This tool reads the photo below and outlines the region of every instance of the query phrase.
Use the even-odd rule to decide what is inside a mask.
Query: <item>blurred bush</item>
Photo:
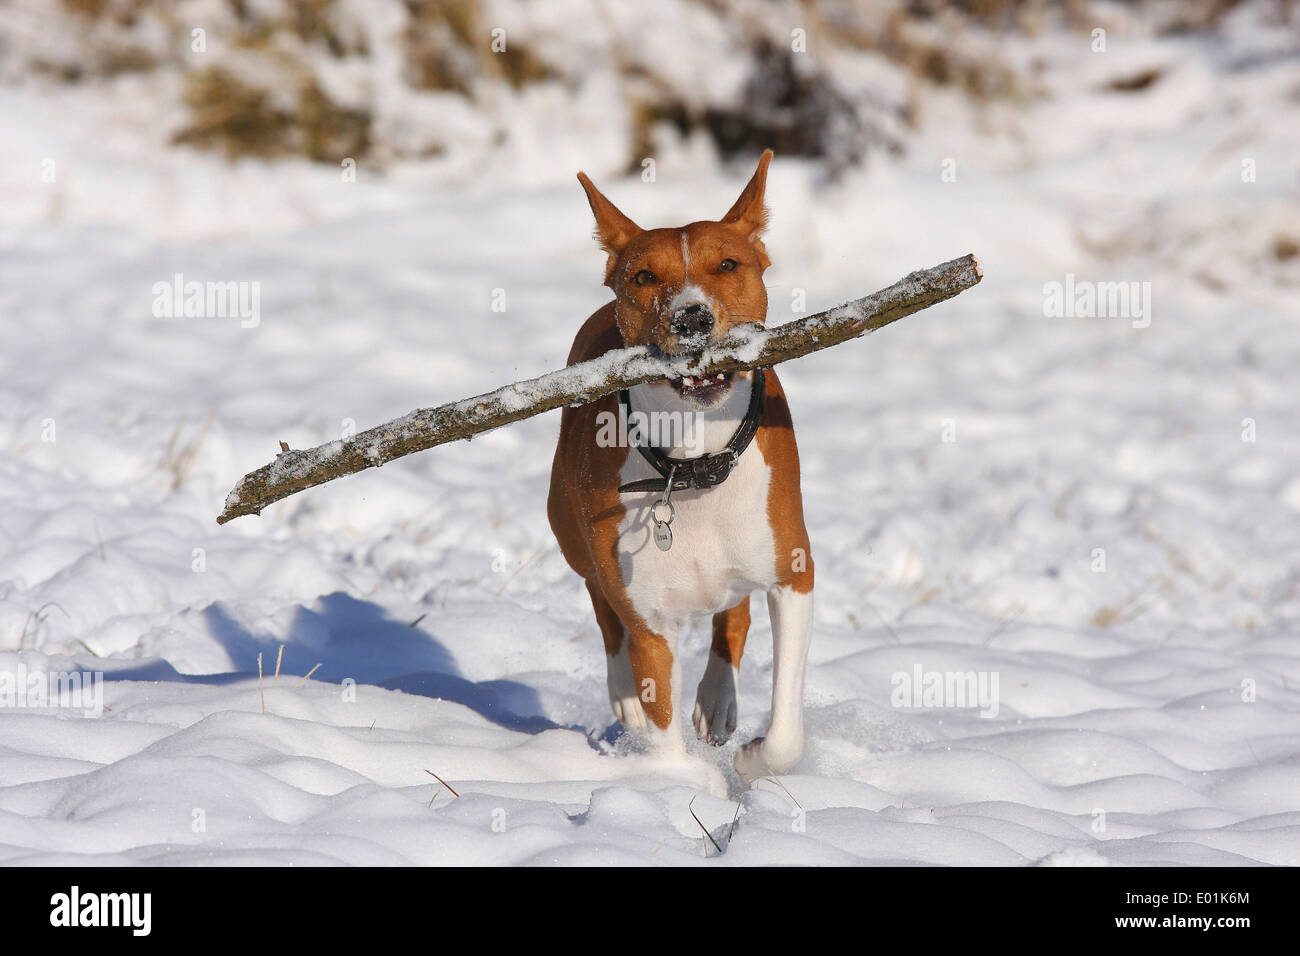
[[[617,132],[622,166],[633,169],[670,139],[707,142],[722,158],[766,148],[821,160],[832,174],[876,151],[900,151],[909,126],[919,122],[916,91],[922,85],[950,88],[973,102],[1026,101],[1041,95],[1033,65],[1010,57],[1003,39],[1059,25],[1085,33],[1100,15],[1124,5],[1038,0],[805,0],[756,4],[743,0],[674,0],[650,5],[589,0],[482,0],[14,0],[0,8],[0,76],[5,81],[108,85],[128,74],[153,79],[172,142],[235,156],[301,156],[336,163],[346,156],[378,166],[461,151],[475,156],[547,123],[577,130],[599,124]],[[1210,30],[1237,0],[1196,0],[1173,4],[1138,2],[1154,31]]]

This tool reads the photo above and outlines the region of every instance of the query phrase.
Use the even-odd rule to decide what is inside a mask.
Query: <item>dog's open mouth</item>
[[[681,397],[709,404],[724,395],[731,386],[734,374],[730,372],[722,372],[707,377],[697,376],[689,376],[670,380],[670,383]]]

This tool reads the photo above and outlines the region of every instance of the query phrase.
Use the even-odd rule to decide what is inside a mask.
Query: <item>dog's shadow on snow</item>
[[[284,636],[257,635],[233,618],[219,601],[200,612],[210,636],[223,647],[233,668],[232,672],[195,675],[181,674],[166,660],[105,672],[105,680],[160,680],[216,685],[244,680],[256,674],[257,658],[261,653],[267,682],[271,680],[280,646],[285,645],[285,660],[293,662],[291,684],[318,662],[311,680],[338,684],[345,680],[461,704],[504,728],[532,734],[551,729],[586,730],[559,724],[542,715],[542,704],[534,688],[509,680],[471,681],[462,676],[449,649],[419,623],[394,620],[381,606],[338,592],[320,598],[313,607],[299,606]],[[284,683],[290,667],[279,678]]]

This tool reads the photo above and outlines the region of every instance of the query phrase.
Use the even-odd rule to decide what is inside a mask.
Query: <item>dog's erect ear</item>
[[[756,171],[741,195],[721,221],[725,223],[742,225],[747,231],[749,239],[756,238],[762,231],[766,223],[767,214],[764,204],[764,196],[768,167],[774,153],[770,149],[764,151],[759,160]]]
[[[764,268],[769,264],[760,236],[767,224],[767,212],[764,202],[764,197],[768,167],[773,155],[772,150],[768,149],[760,157],[756,171],[741,195],[721,221],[738,227],[759,252]]]
[[[577,177],[586,194],[596,222],[595,237],[608,255],[606,278],[607,282],[619,255],[629,242],[643,230],[613,205],[594,185],[585,173],[579,172]]]

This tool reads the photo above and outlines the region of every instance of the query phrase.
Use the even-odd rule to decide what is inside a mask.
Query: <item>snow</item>
[[[766,726],[773,660],[766,610],[756,598],[736,738],[721,750],[691,742],[686,760],[668,761],[619,736],[607,704],[602,644],[582,584],[560,559],[544,510],[558,415],[547,414],[313,489],[219,528],[213,520],[237,477],[273,459],[281,441],[308,449],[394,418],[561,367],[576,329],[607,297],[587,206],[571,174],[584,163],[615,202],[645,226],[722,214],[751,173],[683,149],[653,184],[609,175],[623,131],[588,123],[579,139],[557,133],[556,115],[600,116],[596,102],[552,104],[530,120],[537,165],[503,154],[452,183],[363,171],[349,184],[330,166],[221,160],[152,143],[140,128],[104,118],[105,90],[28,85],[0,88],[0,312],[0,674],[104,673],[102,709],[0,704],[0,860],[13,863],[680,864],[1213,865],[1300,864],[1300,435],[1295,428],[1299,258],[1273,255],[1276,238],[1297,238],[1295,53],[1249,4],[1229,17],[1220,39],[1113,32],[1108,54],[1089,54],[1086,34],[1009,38],[1009,56],[1044,56],[1046,100],[972,111],[949,92],[924,89],[906,152],[825,182],[814,165],[777,156],[769,176],[769,325],[790,320],[799,289],[811,314],[884,286],[916,269],[973,251],[986,276],[978,287],[870,336],[782,366],[802,456],[804,504],[818,570],[803,760],[793,774],[745,790],[731,768],[733,749]],[[151,287],[179,272],[198,281],[260,282],[261,320],[154,317]],[[1066,279],[1151,282],[1153,320],[1046,317],[1044,285]],[[892,706],[892,675],[922,670],[998,675],[999,710]],[[687,707],[709,646],[704,626],[683,640]],[[1104,85],[1159,62],[1170,72],[1147,90],[1116,94]],[[709,66],[688,43],[683,83]],[[43,158],[58,160],[57,182],[40,182]],[[707,96],[729,96],[730,65]],[[944,158],[956,159],[957,182],[940,180]],[[690,813],[727,849],[719,857]]]

